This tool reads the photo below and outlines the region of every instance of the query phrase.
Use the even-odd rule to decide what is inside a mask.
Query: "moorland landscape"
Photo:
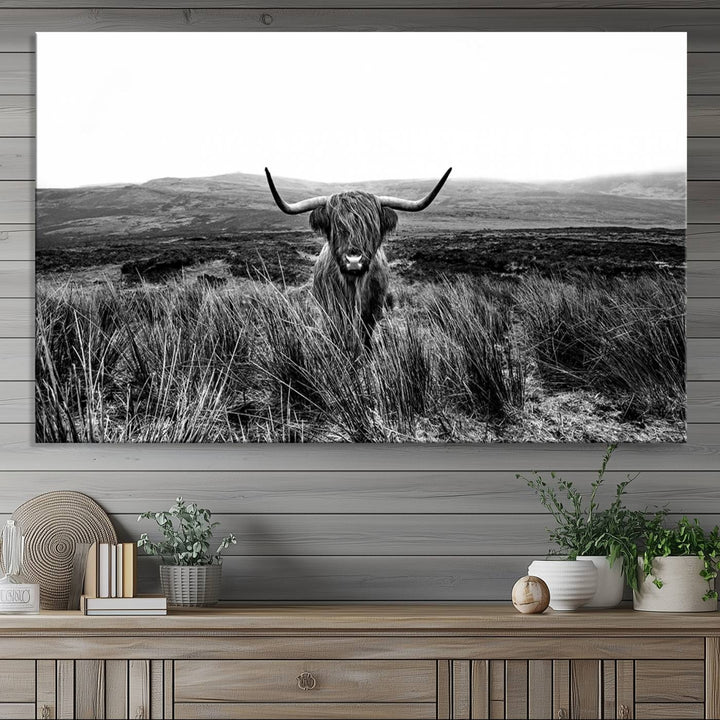
[[[167,178],[136,184],[37,190],[36,434],[39,442],[545,442],[683,441],[685,434],[685,232],[685,177],[678,172],[542,184],[451,179],[427,212],[400,213],[398,228],[383,244],[391,266],[393,304],[373,335],[371,348],[361,351],[340,337],[309,292],[312,268],[324,241],[309,229],[307,216],[285,216],[276,209],[262,175],[237,174],[207,178]],[[429,181],[405,180],[351,184],[352,188],[411,198],[427,192]],[[298,198],[341,191],[348,188],[277,177],[285,197]]]

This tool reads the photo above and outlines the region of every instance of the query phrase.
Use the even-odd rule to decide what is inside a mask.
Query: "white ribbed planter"
[[[616,559],[611,568],[608,558],[604,556],[578,556],[577,560],[586,560],[592,562],[597,570],[597,587],[593,597],[583,606],[589,608],[614,608],[621,602],[625,584],[623,573],[623,558]]]
[[[703,560],[695,556],[670,556],[653,558],[653,576],[662,579],[663,587],[658,589],[650,576],[645,577],[642,568],[642,559],[638,559],[639,567],[639,590],[634,592],[634,609],[641,611],[670,612],[708,612],[717,610],[717,600],[702,600],[705,593],[714,587],[713,583],[703,579],[699,574],[703,568]]]
[[[544,580],[550,590],[550,607],[557,611],[574,611],[589,601],[593,596],[597,587],[597,570],[594,564],[588,560],[541,560],[535,561],[528,567],[528,574],[539,577]]]
[[[218,602],[220,590],[222,565],[218,564],[195,566],[160,565],[160,574],[162,590],[168,601],[168,605],[176,606],[197,607],[213,605]]]

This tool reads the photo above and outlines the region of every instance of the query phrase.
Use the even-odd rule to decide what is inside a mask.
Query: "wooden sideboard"
[[[509,606],[365,606],[257,607],[174,612],[165,617],[86,617],[70,612],[45,612],[37,616],[0,616],[0,718],[309,718],[413,718],[720,718],[720,614],[681,615],[636,613],[630,610],[588,611],[522,616]]]

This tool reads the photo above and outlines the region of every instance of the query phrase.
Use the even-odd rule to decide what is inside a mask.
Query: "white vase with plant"
[[[528,574],[542,579],[548,587],[550,597],[549,606],[555,611],[573,611],[585,605],[593,597],[597,587],[597,569],[592,562],[580,559],[570,560],[563,558],[557,558],[553,560],[537,560],[531,563],[528,569]]]
[[[718,594],[715,585],[717,574],[717,560],[720,555],[720,531],[717,526],[707,534],[696,519],[692,523],[684,516],[675,527],[667,528],[658,520],[649,523],[642,539],[643,550],[636,561],[639,578],[638,588],[634,592],[634,609],[642,611],[669,612],[705,612],[717,610]]]
[[[193,503],[185,503],[182,497],[178,497],[175,504],[167,512],[143,512],[137,520],[150,519],[156,522],[162,532],[163,540],[156,542],[151,541],[147,533],[143,533],[137,543],[147,554],[161,558],[160,575],[162,589],[168,600],[168,605],[181,606],[206,606],[216,604],[219,598],[222,566],[222,552],[237,542],[235,536],[231,534],[223,538],[214,554],[209,550],[214,528],[220,523],[211,521],[212,512]]]
[[[649,514],[645,511],[629,510],[624,503],[624,497],[628,486],[634,478],[629,476],[617,484],[612,502],[602,509],[597,496],[605,481],[608,463],[617,445],[610,445],[604,455],[587,500],[573,482],[564,480],[551,471],[549,482],[535,470],[530,478],[517,474],[517,478],[525,480],[554,519],[556,525],[548,530],[549,540],[557,546],[556,553],[564,555],[569,559],[586,560],[595,565],[598,577],[596,591],[584,606],[594,608],[609,608],[617,606],[622,600],[625,580],[633,590],[637,588],[638,579],[636,571],[637,542],[643,534]],[[661,521],[667,513],[665,509],[654,513],[653,517]]]

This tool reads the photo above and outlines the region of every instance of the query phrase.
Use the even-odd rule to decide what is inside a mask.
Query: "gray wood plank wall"
[[[684,446],[623,446],[614,456],[612,482],[637,471],[631,501],[637,507],[668,503],[674,512],[694,514],[710,525],[720,521],[720,75],[720,0],[456,0],[448,10],[440,0],[363,0],[238,2],[193,0],[191,10],[172,0],[135,3],[125,0],[74,0],[66,6],[46,0],[0,0],[0,517],[29,497],[53,489],[76,489],[94,496],[112,515],[122,538],[131,540],[140,530],[134,516],[146,509],[161,509],[180,493],[218,511],[223,530],[236,532],[240,541],[226,563],[225,599],[239,601],[458,601],[507,599],[513,580],[525,572],[529,560],[546,552],[544,514],[514,472],[553,468],[587,487],[604,448],[597,446],[361,446],[343,447],[137,446],[34,446],[32,440],[34,151],[34,31],[105,31],[445,30],[688,31],[688,223],[689,442]],[[152,588],[156,571],[150,562],[142,563],[144,587]]]

